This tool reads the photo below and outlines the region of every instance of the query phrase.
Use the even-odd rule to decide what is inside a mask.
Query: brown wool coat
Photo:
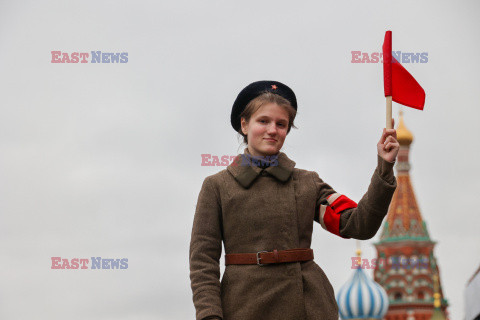
[[[338,319],[338,311],[333,289],[323,270],[313,261],[264,265],[227,265],[220,282],[219,261],[221,257],[223,240],[226,253],[250,253],[298,248],[310,248],[314,221],[318,222],[319,207],[334,190],[329,185],[322,181],[317,173],[295,168],[295,163],[284,154],[280,152],[277,165],[264,169],[254,166],[230,165],[224,170],[205,179],[198,198],[191,236],[190,251],[190,275],[197,320],[217,316],[225,320],[299,320]],[[367,192],[359,202],[357,208],[345,210],[341,215],[340,226],[340,236],[360,239],[369,239],[375,235],[387,211],[396,186],[396,180],[393,174],[393,164],[378,156],[378,163]]]

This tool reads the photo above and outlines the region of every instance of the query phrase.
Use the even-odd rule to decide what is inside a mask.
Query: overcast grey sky
[[[195,205],[203,179],[225,167],[201,167],[201,154],[236,155],[240,143],[229,122],[231,106],[238,92],[251,81],[271,79],[286,83],[295,91],[299,105],[296,130],[291,131],[282,150],[302,168],[315,171],[336,190],[358,201],[366,190],[376,163],[376,145],[385,123],[382,69],[381,63],[351,64],[351,51],[380,52],[385,30],[393,30],[393,49],[405,52],[428,52],[428,63],[403,64],[427,91],[425,111],[404,108],[406,124],[415,136],[411,156],[413,187],[432,239],[439,242],[435,249],[452,320],[464,319],[464,290],[466,282],[480,264],[480,217],[477,200],[480,189],[478,134],[480,82],[479,1],[237,1],[2,1],[0,5],[0,319],[194,319],[188,269],[188,249]],[[351,275],[351,261],[356,241],[337,238],[315,225],[312,247],[317,260],[337,290]],[[66,258],[128,258],[128,270],[51,270],[51,256]],[[69,52],[128,52],[128,64],[51,64],[51,51]],[[373,243],[377,238],[362,243],[365,258],[375,258]],[[398,115],[399,106],[394,103],[394,116]]]

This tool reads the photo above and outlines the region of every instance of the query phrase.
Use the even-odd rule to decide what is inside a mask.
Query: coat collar
[[[242,164],[242,156],[251,157],[251,156],[246,147],[243,155],[237,155],[233,162],[226,168],[243,188],[249,188],[260,174],[264,171],[271,175],[281,182],[285,182],[288,181],[292,173],[296,163],[288,158],[285,153],[279,151],[278,158],[278,164],[269,166],[265,170],[257,166]]]

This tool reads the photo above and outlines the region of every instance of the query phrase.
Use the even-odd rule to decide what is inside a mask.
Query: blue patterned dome
[[[356,269],[350,280],[342,286],[337,295],[337,302],[341,319],[382,319],[388,310],[388,298],[384,289],[366,275],[362,268]]]

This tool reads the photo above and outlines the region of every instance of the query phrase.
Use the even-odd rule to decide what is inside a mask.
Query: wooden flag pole
[[[392,96],[387,96],[386,99],[386,129],[392,129]]]

